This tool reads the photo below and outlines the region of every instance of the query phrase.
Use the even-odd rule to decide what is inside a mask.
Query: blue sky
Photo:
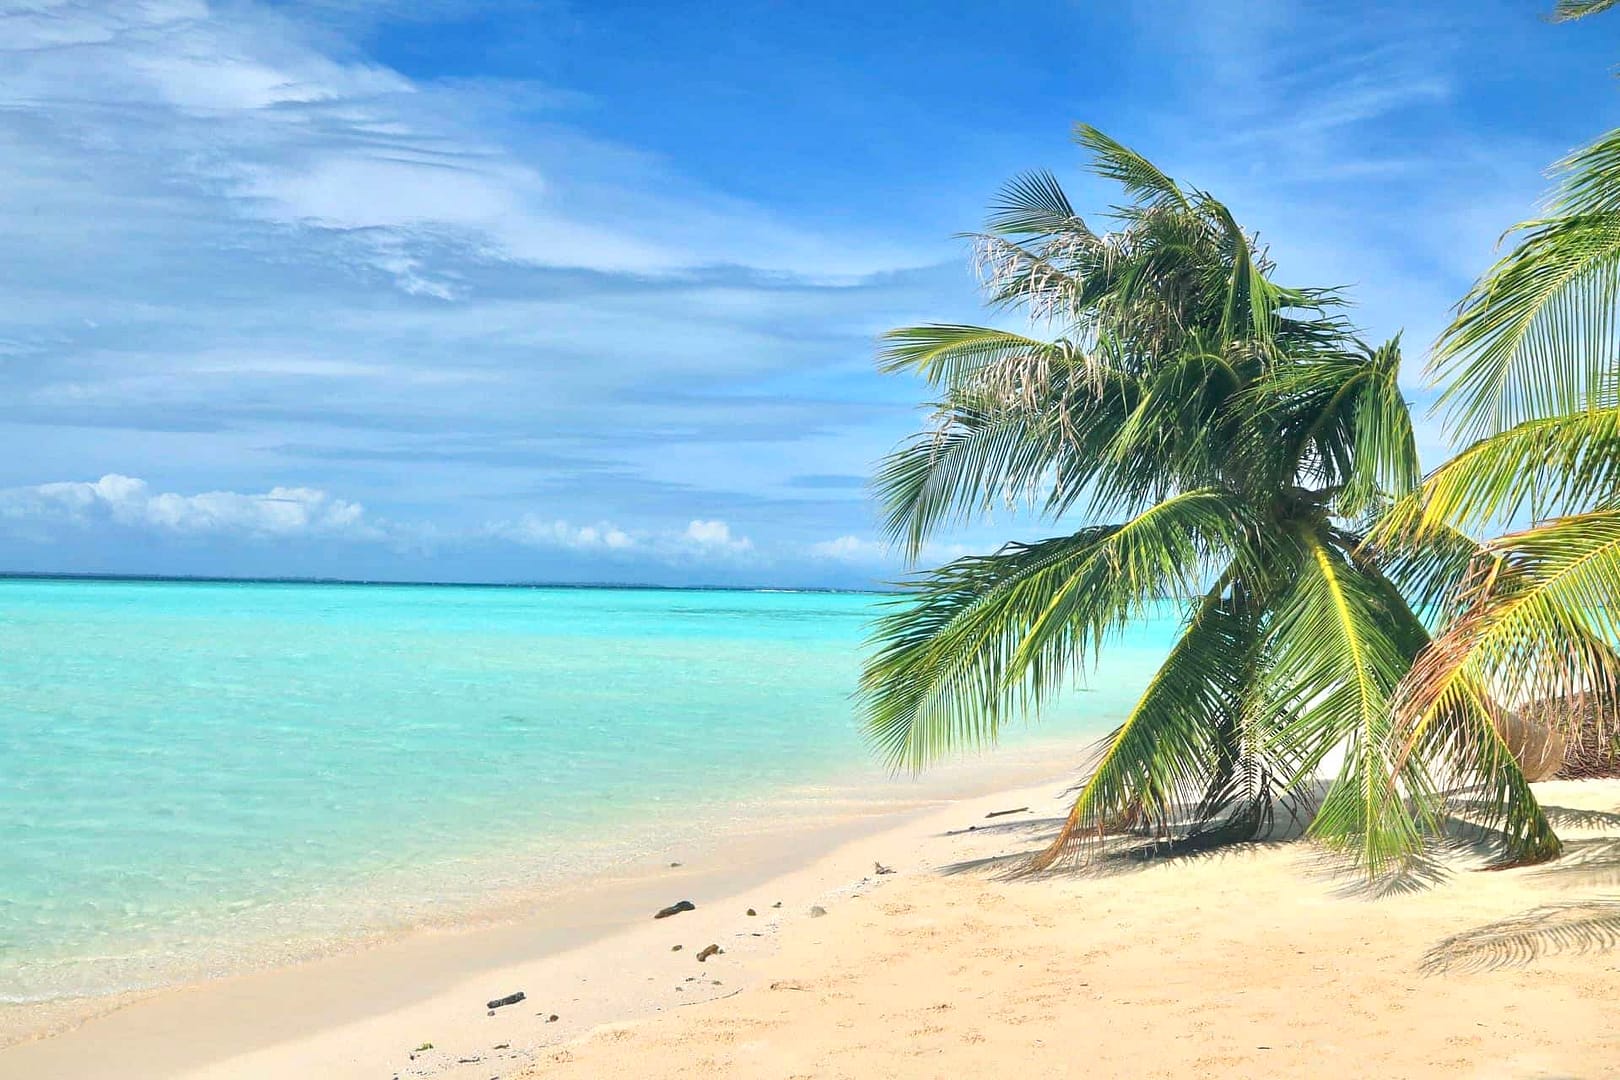
[[[1085,177],[1067,133],[1075,120],[1094,123],[1227,203],[1269,243],[1288,283],[1349,285],[1369,337],[1405,330],[1412,397],[1422,405],[1422,352],[1507,225],[1531,213],[1550,161],[1616,123],[1620,18],[1554,27],[1536,3],[1501,0],[1346,5],[1325,3],[655,4],[421,0],[206,4],[197,0],[0,0],[0,380],[0,568],[11,570],[848,586],[895,576],[861,485],[874,460],[922,422],[919,386],[872,372],[873,338],[890,325],[980,317],[962,241],[1001,182],[1023,169],[1053,168],[1081,206],[1104,209],[1112,194]],[[1011,517],[942,538],[932,557],[1048,532],[1050,526]],[[1421,442],[1430,465],[1443,453],[1438,429],[1425,421]]]

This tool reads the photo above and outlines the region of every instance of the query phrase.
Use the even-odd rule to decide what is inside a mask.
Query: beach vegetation
[[[1468,788],[1509,863],[1551,858],[1560,845],[1501,732],[1502,709],[1480,671],[1464,666],[1418,724],[1394,727],[1413,663],[1451,614],[1452,592],[1474,549],[1438,526],[1422,545],[1369,545],[1368,533],[1393,506],[1410,506],[1421,479],[1410,416],[1399,386],[1400,342],[1364,343],[1338,289],[1284,285],[1265,247],[1212,195],[1174,180],[1142,156],[1087,125],[1075,134],[1096,174],[1120,186],[1125,200],[1101,216],[1083,217],[1052,174],[1027,174],[1006,186],[973,244],[994,324],[913,326],[886,335],[880,367],[921,377],[932,396],[933,421],[884,460],[875,481],[889,539],[914,560],[941,529],[1008,508],[1045,523],[1054,535],[956,559],[910,578],[877,624],[860,686],[869,734],[895,766],[919,768],[944,754],[993,742],[1007,721],[1040,713],[1126,625],[1176,609],[1180,634],[1128,717],[1100,743],[1061,829],[1035,864],[1044,866],[1126,835],[1190,845],[1256,839],[1293,820],[1375,873],[1404,864],[1440,829],[1448,792]]]
[[[1387,549],[1414,552],[1445,547],[1457,552],[1448,565],[1433,560],[1434,591],[1447,597],[1445,629],[1419,659],[1397,698],[1400,737],[1419,739],[1426,725],[1452,705],[1464,684],[1481,684],[1533,723],[1550,727],[1569,748],[1570,765],[1583,774],[1616,771],[1620,706],[1620,660],[1612,645],[1620,639],[1620,230],[1620,131],[1615,129],[1554,165],[1556,183],[1540,214],[1507,231],[1508,249],[1465,296],[1434,349],[1429,374],[1444,388],[1440,401],[1450,436],[1465,448],[1399,501],[1375,530],[1374,541]],[[1554,13],[1560,20],[1593,14],[1613,4],[1565,2]]]

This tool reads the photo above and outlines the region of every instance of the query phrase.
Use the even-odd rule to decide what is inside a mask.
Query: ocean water
[[[881,598],[857,594],[0,579],[0,1003],[119,991],[234,970],[247,957],[293,956],[312,944],[410,925],[661,849],[676,835],[717,829],[786,797],[813,800],[827,785],[885,777],[862,736],[851,703],[864,635]],[[1039,727],[1042,737],[1102,733],[1121,717],[1164,654],[1175,623],[1167,613],[1105,651],[1099,671]]]

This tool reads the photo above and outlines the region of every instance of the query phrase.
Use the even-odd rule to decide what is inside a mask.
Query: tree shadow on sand
[[[1593,899],[1543,905],[1516,916],[1492,922],[1448,937],[1429,950],[1419,968],[1428,975],[1462,971],[1480,972],[1527,964],[1548,955],[1601,953],[1620,945],[1620,899]]]
[[[982,873],[999,880],[1046,880],[1060,878],[1101,877],[1141,871],[1166,862],[1229,857],[1254,849],[1278,847],[1297,836],[1297,829],[1279,830],[1266,837],[1235,841],[1215,830],[1187,835],[1158,838],[1135,835],[1111,836],[1085,846],[1083,855],[1064,859],[1048,868],[1036,869],[1033,860],[1052,843],[1065,821],[1061,816],[992,824],[951,831],[943,835],[991,834],[1004,836],[1023,846],[1019,850],[942,865],[940,872],[947,876]]]
[[[1271,836],[1235,842],[1214,832],[1161,839],[1137,836],[1110,837],[1089,847],[1086,856],[1040,870],[1033,869],[1034,857],[1048,847],[1064,823],[1061,817],[1038,817],[978,824],[943,834],[950,836],[987,834],[1006,839],[1016,850],[941,866],[944,875],[984,874],[1000,880],[1042,880],[1126,874],[1177,861],[1216,859],[1298,844],[1303,830],[1297,822]],[[1432,947],[1418,964],[1422,973],[1477,972],[1527,964],[1546,956],[1600,953],[1620,947],[1620,898],[1596,898],[1547,904],[1449,936]],[[1471,807],[1462,800],[1454,805],[1458,815],[1444,819],[1444,834],[1400,872],[1370,880],[1344,856],[1319,848],[1313,849],[1307,873],[1340,880],[1336,895],[1371,899],[1421,892],[1443,884],[1459,873],[1488,870],[1501,851],[1501,834],[1468,818]],[[1620,835],[1566,839],[1564,856],[1553,862],[1526,869],[1529,874],[1570,884],[1620,884]],[[1543,807],[1554,826],[1577,830],[1620,829],[1620,814],[1549,805]]]
[[[1025,818],[991,822],[948,831],[945,836],[988,835],[1006,839],[1016,850],[947,864],[939,869],[946,875],[982,873],[1001,880],[1100,877],[1136,872],[1167,862],[1221,858],[1298,843],[1305,832],[1306,819],[1294,815],[1263,835],[1235,840],[1219,828],[1170,836],[1114,835],[1081,846],[1081,854],[1044,869],[1033,868],[1034,859],[1057,837],[1063,817]],[[1417,893],[1443,885],[1461,872],[1492,869],[1502,850],[1503,834],[1470,818],[1479,807],[1465,799],[1452,803],[1453,813],[1442,820],[1442,834],[1431,841],[1427,849],[1396,871],[1370,879],[1348,856],[1327,849],[1297,845],[1309,854],[1306,872],[1313,877],[1334,879],[1338,897],[1375,899]],[[1614,836],[1566,840],[1564,857],[1530,872],[1591,884],[1620,884],[1620,837]],[[1581,830],[1620,829],[1620,813],[1548,805],[1543,808],[1556,827]]]

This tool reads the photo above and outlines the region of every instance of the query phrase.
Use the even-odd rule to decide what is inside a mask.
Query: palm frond
[[[1253,426],[1250,439],[1281,442],[1290,471],[1321,488],[1335,491],[1336,510],[1342,517],[1359,518],[1393,498],[1403,496],[1417,484],[1419,467],[1410,415],[1399,384],[1401,358],[1398,338],[1374,350],[1365,347],[1305,353],[1275,367],[1248,389]]]
[[[1558,0],[1550,17],[1551,21],[1558,22],[1573,21],[1606,11],[1615,5],[1619,0]]]
[[[1390,700],[1425,637],[1421,625],[1387,585],[1370,576],[1314,530],[1303,530],[1300,539],[1306,550],[1295,585],[1280,602],[1269,646],[1272,661],[1269,693],[1278,708],[1293,715],[1276,737],[1301,758],[1303,774],[1313,774],[1330,751],[1342,746],[1345,758],[1312,824],[1311,834],[1328,845],[1350,852],[1369,872],[1380,873],[1411,858],[1421,848],[1423,825],[1405,805],[1399,785],[1420,796],[1427,785],[1419,762],[1398,763],[1392,744]]]
[[[1396,739],[1404,738],[1405,750],[1428,762],[1437,787],[1434,811],[1465,809],[1476,826],[1498,834],[1502,854],[1497,867],[1529,865],[1557,857],[1563,847],[1527,780],[1505,734],[1509,715],[1491,696],[1487,684],[1475,674],[1465,671],[1455,683],[1456,690],[1443,708],[1435,709],[1408,731],[1396,724]]]
[[[1491,525],[1504,525],[1525,512],[1534,518],[1575,511],[1604,500],[1620,489],[1620,407],[1610,406],[1525,421],[1505,431],[1475,442],[1427,476],[1414,503],[1402,508],[1403,527],[1415,542],[1423,542],[1446,527],[1468,530]]]
[[[877,623],[861,684],[861,702],[870,735],[892,765],[916,768],[959,747],[992,742],[1006,715],[1033,711],[1096,651],[1105,636],[1150,610],[1165,598],[1191,592],[1212,562],[1225,561],[1242,542],[1248,524],[1228,493],[1208,490],[1179,494],[1122,525],[1100,526],[1030,545],[1012,544],[991,555],[959,559],[920,578]]]
[[[1463,610],[1421,655],[1405,680],[1395,706],[1401,726],[1421,740],[1424,724],[1470,706],[1476,694],[1485,693],[1506,708],[1523,709],[1548,700],[1565,699],[1588,703],[1587,715],[1610,727],[1620,715],[1620,664],[1610,644],[1619,639],[1620,614],[1611,601],[1620,591],[1620,511],[1602,511],[1553,521],[1489,542],[1475,562],[1461,598]]]
[[[967,325],[935,324],[890,330],[882,336],[886,344],[879,353],[878,368],[883,373],[911,372],[940,387],[961,385],[989,366],[1012,361],[1035,367],[1052,362],[1053,357],[1063,352],[1065,343],[1043,341],[1000,329]]]
[[[1153,206],[1173,204],[1184,209],[1189,207],[1189,199],[1176,183],[1145,158],[1088,124],[1077,124],[1074,130],[1075,140],[1092,154],[1092,170],[1101,176],[1118,182],[1131,197]]]
[[[1062,231],[1090,231],[1076,213],[1060,183],[1050,172],[1043,171],[1020,175],[1006,185],[992,204],[988,226],[993,232],[1022,237],[1047,237]]]
[[[1032,371],[1015,362],[979,371],[979,387],[954,393],[938,410],[934,429],[916,435],[883,459],[872,485],[882,507],[884,533],[913,560],[937,528],[969,520],[998,508],[1039,507],[1047,514],[1060,513],[1074,504],[1109,461],[1105,451],[1132,408],[1137,392],[1131,380],[1117,373],[1097,374],[1089,364],[1070,364],[1061,348],[1053,348]]]
[[[1391,504],[1376,519],[1361,546],[1361,554],[1374,560],[1382,573],[1394,582],[1411,608],[1432,631],[1461,613],[1461,594],[1471,568],[1485,554],[1483,546],[1469,534],[1441,521],[1419,530],[1423,507],[1419,492],[1412,492]]]
[[[1454,432],[1473,440],[1532,419],[1584,411],[1613,389],[1612,380],[1620,333],[1615,311],[1620,304],[1620,168],[1619,128],[1559,164],[1561,182],[1550,203],[1550,215],[1518,225],[1519,243],[1487,272],[1460,303],[1456,317],[1437,342],[1430,366],[1431,375],[1449,383],[1440,400]]]
[[[1225,584],[1206,595],[1139,701],[1121,726],[1105,740],[1096,765],[1081,786],[1066,821],[1049,847],[1032,864],[1039,870],[1080,852],[1081,845],[1126,825],[1162,834],[1182,815],[1199,806],[1206,820],[1221,808],[1209,795],[1219,785],[1221,729],[1231,718],[1244,713],[1251,669],[1262,641],[1257,610],[1221,595]]]

